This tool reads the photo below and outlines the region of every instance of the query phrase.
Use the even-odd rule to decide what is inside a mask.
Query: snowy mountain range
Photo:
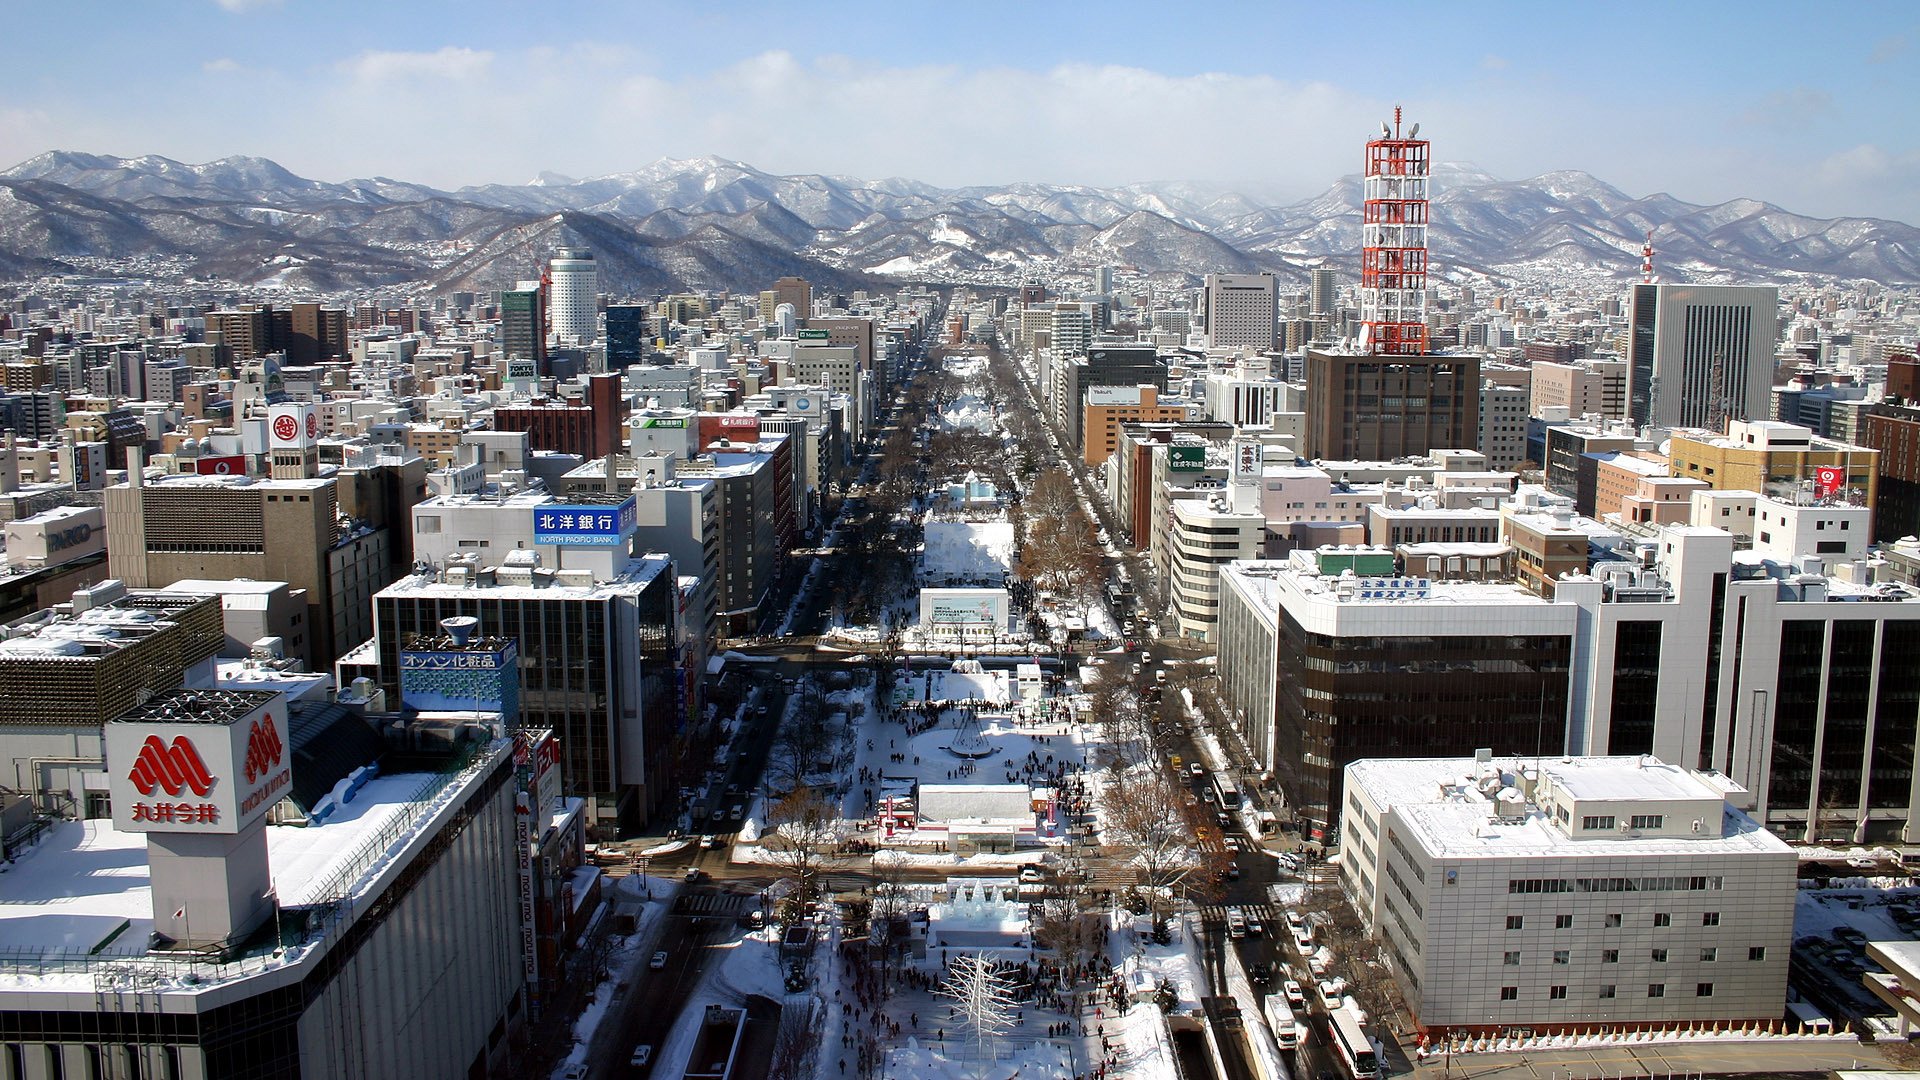
[[[1182,284],[1210,271],[1271,271],[1294,283],[1322,264],[1358,269],[1360,178],[1344,177],[1315,198],[1281,206],[1184,183],[1158,183],[1109,188],[1031,184],[946,189],[911,180],[774,174],[724,159],[662,160],[637,171],[581,180],[547,172],[522,185],[485,185],[449,191],[382,177],[331,183],[303,178],[262,157],[231,157],[192,166],[154,155],[128,159],[56,150],[0,172],[0,277],[15,278],[159,256],[199,277],[320,293],[409,283],[434,289],[487,289],[532,275],[553,247],[581,245],[594,249],[606,290],[624,295],[691,288],[754,288],[791,273],[836,290],[906,282],[1001,284],[1109,264]],[[1430,243],[1437,273],[1512,279],[1581,273],[1627,280],[1637,275],[1644,235],[1653,230],[1664,279],[1763,282],[1799,275],[1899,283],[1920,280],[1920,231],[1905,223],[1869,218],[1815,219],[1747,198],[1704,207],[1659,194],[1634,198],[1584,172],[1564,171],[1506,182],[1464,164],[1436,166]]]

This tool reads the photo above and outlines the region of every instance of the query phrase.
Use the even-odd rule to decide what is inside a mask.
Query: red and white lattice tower
[[[1642,284],[1652,284],[1656,283],[1656,277],[1653,259],[1655,252],[1653,244],[1653,231],[1646,232],[1646,239],[1643,249]]]
[[[1401,109],[1396,106],[1391,130],[1383,123],[1381,137],[1367,142],[1364,174],[1363,255],[1361,286],[1362,350],[1383,355],[1420,355],[1428,351],[1425,305],[1429,208],[1430,141],[1417,139],[1418,123],[1401,136]]]

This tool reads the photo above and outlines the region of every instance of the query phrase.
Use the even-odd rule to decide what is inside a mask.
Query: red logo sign
[[[270,718],[256,719],[250,727],[242,774],[250,785],[267,775],[281,760],[284,748],[276,728]]]
[[[128,775],[129,779],[143,795],[152,795],[158,789],[164,789],[169,796],[177,796],[190,787],[196,796],[206,797],[215,783],[192,742],[185,736],[176,737],[169,748],[157,735],[150,735],[143,744]]]
[[[292,415],[284,414],[275,418],[273,422],[273,434],[276,439],[283,442],[293,441],[299,433],[299,424]]]
[[[306,434],[310,439],[317,438],[319,430],[319,424],[316,413],[309,412],[306,417]]]
[[[1820,466],[1815,469],[1815,490],[1816,496],[1824,497],[1841,489],[1845,484],[1845,469],[1837,466]]]
[[[244,456],[231,455],[197,459],[196,472],[200,475],[244,475],[246,471],[246,460]]]

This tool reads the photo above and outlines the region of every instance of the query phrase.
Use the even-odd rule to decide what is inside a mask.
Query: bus
[[[1215,790],[1218,796],[1221,808],[1229,813],[1237,812],[1241,805],[1241,796],[1231,780],[1223,773],[1215,773],[1213,779]]]
[[[1330,1012],[1329,1028],[1330,1040],[1336,1053],[1354,1080],[1379,1080],[1380,1074],[1378,1059],[1371,1042],[1363,1030],[1353,1006],[1344,1002],[1341,1007]]]

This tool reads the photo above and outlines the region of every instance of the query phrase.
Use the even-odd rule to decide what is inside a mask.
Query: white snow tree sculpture
[[[961,1019],[974,1033],[977,1055],[984,1058],[987,1041],[994,1040],[997,1061],[998,1038],[1014,1028],[1019,1007],[1014,995],[1011,978],[1000,970],[994,961],[980,955],[965,954],[950,962],[950,973],[946,982],[936,993],[952,1002]]]

